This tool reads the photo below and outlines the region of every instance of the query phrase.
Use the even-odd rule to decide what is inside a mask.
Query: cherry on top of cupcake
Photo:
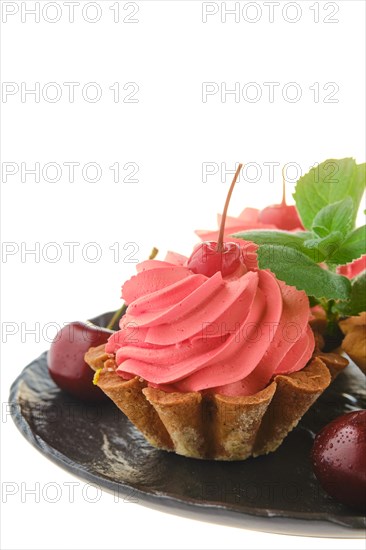
[[[194,273],[212,277],[215,273],[220,271],[223,277],[230,276],[239,270],[241,275],[247,271],[244,261],[240,244],[233,242],[224,241],[225,225],[229,203],[238,177],[243,165],[239,164],[228,192],[221,220],[220,228],[217,241],[210,241],[204,242],[196,246],[187,263],[187,267]]]
[[[229,233],[242,229],[255,227],[268,228],[278,228],[290,230],[299,230],[303,228],[295,206],[286,204],[286,183],[283,173],[283,194],[281,203],[269,206],[260,211],[249,209],[244,210],[239,224],[236,218],[230,218],[228,231],[226,229],[227,213],[232,193],[243,165],[239,164],[228,192],[222,216],[219,217],[220,225],[219,232],[211,235],[211,239],[206,240],[195,248],[187,263],[187,267],[195,273],[199,273],[210,277],[220,270],[224,278],[235,273],[244,274],[250,266],[254,268],[258,267],[255,259],[251,253],[256,249],[247,245],[244,255],[243,241],[235,239],[229,241],[224,238]],[[243,228],[241,220],[246,222]],[[247,262],[243,261],[245,255]]]

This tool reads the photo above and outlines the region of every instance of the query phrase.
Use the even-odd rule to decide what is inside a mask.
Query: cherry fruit
[[[102,344],[106,343],[112,332],[112,331],[87,323],[79,322],[74,322],[60,329],[51,345],[48,355],[48,366],[50,375],[56,384],[62,389],[80,399],[88,401],[100,401],[106,399],[104,394],[97,386],[93,385],[93,373],[89,366],[85,363],[84,356],[91,346],[95,347]]]
[[[230,200],[234,187],[243,165],[239,164],[228,192],[221,221],[220,230],[217,242],[211,241],[202,243],[197,246],[190,257],[187,264],[188,268],[195,273],[203,274],[209,277],[213,276],[216,272],[221,271],[223,277],[233,274],[237,269],[241,267],[246,269],[242,260],[242,250],[239,244],[234,242],[223,242],[227,212]]]
[[[264,224],[270,224],[280,229],[289,231],[297,229],[303,229],[303,227],[296,208],[294,205],[287,205],[285,196],[286,192],[286,185],[283,173],[283,195],[281,204],[270,205],[259,212],[258,221]]]
[[[188,264],[189,269],[195,273],[199,273],[209,277],[213,276],[216,272],[221,271],[223,276],[227,276],[236,271],[241,264],[242,251],[239,244],[229,242],[224,244],[221,252],[217,252],[217,242],[210,241],[208,242],[204,242],[197,246],[190,257]]]
[[[318,481],[326,492],[341,503],[362,511],[366,511],[366,409],[354,412],[348,413],[337,418],[325,427],[316,437],[312,452],[313,469]]]

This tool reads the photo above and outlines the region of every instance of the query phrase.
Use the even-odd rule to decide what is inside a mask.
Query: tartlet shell
[[[222,460],[241,460],[275,451],[313,403],[329,385],[334,377],[347,365],[347,361],[336,354],[324,354],[316,352],[306,367],[298,372],[285,375],[277,375],[266,388],[250,396],[238,396],[232,397],[206,392],[174,392],[170,393],[147,386],[147,382],[137,376],[129,380],[122,379],[115,371],[114,356],[105,352],[105,346],[101,345],[88,351],[84,358],[94,371],[101,369],[96,383],[104,392],[141,432],[149,443],[157,448],[194,458]]]

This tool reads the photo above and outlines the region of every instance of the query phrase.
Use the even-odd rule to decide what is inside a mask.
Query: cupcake
[[[137,274],[123,285],[122,295],[129,308],[120,321],[120,330],[112,335],[106,345],[90,349],[84,359],[98,373],[97,384],[127,416],[153,446],[190,457],[226,460],[238,460],[275,451],[312,404],[329,385],[333,376],[347,365],[347,361],[338,355],[321,353],[315,346],[314,335],[308,323],[310,312],[308,299],[305,293],[283,283],[267,270],[248,270],[242,265],[239,272],[224,277],[220,271],[209,277],[192,271],[188,266],[173,264],[170,256],[170,261],[147,261],[137,265]]]
[[[137,273],[122,286],[122,297],[127,305],[127,311],[120,321],[120,330],[111,335],[107,344],[90,349],[84,359],[96,373],[95,382],[140,431],[152,446],[189,457],[222,460],[241,460],[275,451],[309,408],[348,362],[340,355],[322,353],[322,337],[314,333],[309,324],[311,310],[306,293],[278,279],[269,269],[259,269],[256,254],[257,246],[247,242],[224,242],[226,215],[231,194],[241,168],[240,164],[227,196],[217,242],[205,242],[197,246],[190,258],[170,252],[164,261],[149,260],[137,265]]]

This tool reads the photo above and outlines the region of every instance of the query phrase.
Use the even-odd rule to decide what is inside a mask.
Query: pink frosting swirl
[[[137,266],[138,274],[125,283],[122,290],[122,297],[128,305],[127,312],[120,322],[120,330],[111,336],[105,350],[116,355],[117,373],[124,378],[140,376],[152,386],[168,391],[194,391],[209,390],[225,395],[249,395],[263,389],[275,374],[294,372],[304,367],[311,357],[314,347],[314,336],[308,324],[310,310],[306,294],[277,280],[269,271],[255,269],[240,275],[224,279],[219,271],[210,278],[200,274],[195,274],[184,266],[185,257],[170,254],[165,262],[154,260],[143,262]]]

